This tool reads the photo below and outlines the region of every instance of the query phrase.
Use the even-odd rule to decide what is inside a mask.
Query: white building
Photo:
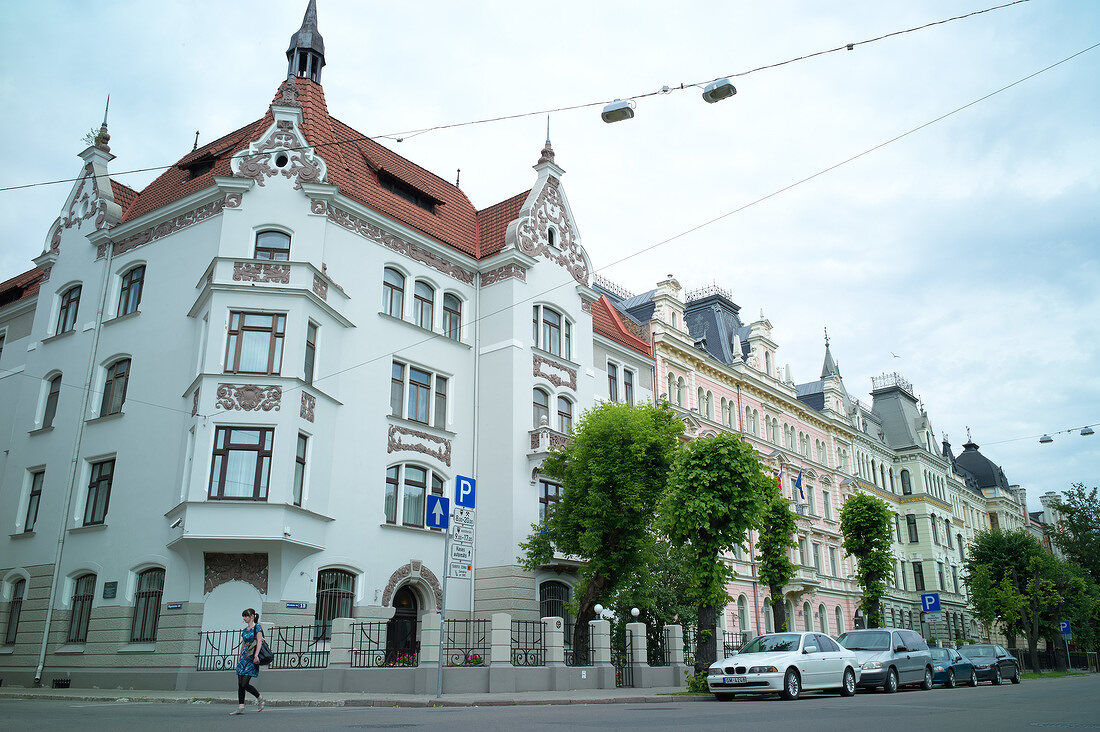
[[[325,57],[312,0],[287,53],[289,73],[260,119],[190,153],[139,193],[109,178],[113,156],[105,123],[94,145],[82,152],[83,170],[50,230],[36,269],[0,285],[0,412],[10,427],[0,433],[0,509],[9,537],[0,540],[0,618],[7,624],[0,665],[15,684],[50,673],[83,672],[85,682],[172,686],[178,671],[194,668],[197,631],[237,627],[243,607],[256,607],[267,624],[315,626],[322,637],[333,616],[392,618],[390,642],[403,649],[416,642],[418,618],[442,602],[443,534],[424,527],[427,494],[451,494],[457,474],[478,478],[473,579],[449,582],[448,613],[481,617],[500,609],[531,618],[557,613],[576,578],[567,561],[543,573],[524,573],[517,565],[518,545],[559,490],[537,474],[545,453],[595,399],[653,401],[653,363],[649,344],[628,331],[611,305],[589,286],[590,268],[548,139],[536,164],[531,188],[488,208],[477,209],[460,189],[360,134],[329,114],[320,78]]]

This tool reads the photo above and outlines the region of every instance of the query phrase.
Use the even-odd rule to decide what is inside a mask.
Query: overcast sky
[[[735,79],[736,97],[707,105],[696,88],[638,100],[635,119],[607,126],[594,108],[552,114],[551,136],[584,246],[603,275],[638,293],[672,272],[687,290],[714,283],[729,290],[749,321],[763,309],[796,382],[818,378],[826,325],[849,392],[867,401],[871,376],[896,369],[912,382],[936,428],[961,450],[967,425],[984,453],[1027,489],[1033,510],[1041,493],[1081,481],[1097,486],[1100,436],[1080,437],[1075,430],[1100,418],[1100,47],[829,173],[653,250],[635,253],[847,159],[1100,42],[1100,4],[1094,0],[1034,1]],[[700,82],[998,4],[996,0],[700,2],[381,2],[318,0],[327,63],[322,78],[331,114],[371,136],[442,124],[620,98]],[[85,3],[39,0],[5,7],[2,135],[5,160],[0,187],[70,177],[80,173],[81,136],[101,121],[105,96],[111,93],[112,172],[171,164],[191,149],[196,129],[202,144],[262,116],[285,74],[287,42],[300,23],[306,0]],[[462,187],[479,209],[529,188],[546,127],[543,116],[423,134],[388,146],[449,180],[460,167]],[[67,184],[0,192],[0,281],[31,267],[70,188]],[[156,174],[116,176],[138,190]],[[1032,435],[1075,427],[1044,446]]]

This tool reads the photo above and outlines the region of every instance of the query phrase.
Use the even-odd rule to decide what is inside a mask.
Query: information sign
[[[452,527],[452,539],[455,544],[459,544],[472,546],[474,542],[474,531],[472,526],[464,525],[455,522]]]
[[[471,565],[460,562],[449,562],[447,575],[452,578],[456,578],[467,579],[471,577]]]
[[[474,510],[472,509],[460,507],[456,507],[454,511],[454,523],[465,525],[472,527],[474,524]],[[448,499],[440,499],[444,501]]]
[[[473,558],[473,554],[472,547],[459,544],[452,544],[451,548],[450,557],[452,560],[470,563]]]

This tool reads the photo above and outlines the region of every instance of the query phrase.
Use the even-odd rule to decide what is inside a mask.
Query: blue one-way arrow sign
[[[430,494],[428,497],[426,507],[426,518],[425,523],[428,528],[447,529],[449,526],[449,507],[450,503],[448,498],[441,496]]]
[[[940,603],[940,598],[938,593],[929,593],[921,595],[922,610],[926,612],[938,612],[941,610]]]

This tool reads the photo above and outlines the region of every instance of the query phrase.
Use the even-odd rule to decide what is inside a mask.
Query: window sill
[[[85,420],[85,424],[89,425],[109,421],[123,417],[125,413],[121,411],[118,412]]]
[[[430,329],[424,328],[414,323],[381,311],[377,314],[384,319],[392,322],[399,323],[420,333],[429,333],[436,337],[439,341],[449,342],[469,349],[472,346],[461,340],[456,340],[451,338],[440,332]]]
[[[156,642],[132,642],[118,648],[116,652],[120,654],[130,654],[153,653],[156,651]]]
[[[6,645],[4,646],[0,646],[0,655],[9,655],[13,654],[15,647],[14,645]]]
[[[28,436],[33,436],[43,434],[51,431],[55,428],[51,425],[52,426],[43,427],[32,430],[28,432]]]
[[[33,537],[37,533],[33,530],[27,531],[10,534],[9,537],[14,540]]]
[[[74,328],[67,331],[50,336],[46,338],[42,339],[41,343],[44,345],[61,339],[74,333],[75,331],[75,325]]]
[[[532,352],[560,363],[560,364],[576,370],[578,370],[582,368],[581,364],[563,356],[554,354],[537,346],[532,346],[531,348]],[[697,412],[695,416],[699,416]]]
[[[141,310],[135,310],[135,311],[104,321],[102,325],[105,326],[111,325],[122,321],[134,318],[141,314]]]
[[[79,654],[83,654],[85,649],[85,643],[67,643],[53,652],[53,653],[58,655]]]
[[[69,533],[80,533],[100,531],[107,529],[107,523],[102,523],[100,524],[95,524],[78,526],[67,529]]]
[[[409,526],[401,524],[394,524],[386,522],[383,522],[380,526],[385,529],[400,530],[417,533],[424,534],[443,536],[446,534],[441,530],[432,529],[425,527],[421,527]]]

